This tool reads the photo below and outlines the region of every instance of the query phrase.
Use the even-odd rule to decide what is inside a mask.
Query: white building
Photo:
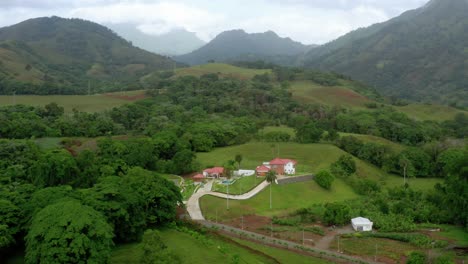
[[[353,229],[356,231],[372,231],[373,221],[372,223],[369,219],[361,217],[356,217],[358,218],[353,218],[351,221]]]

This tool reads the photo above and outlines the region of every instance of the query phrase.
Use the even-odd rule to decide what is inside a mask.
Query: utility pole
[[[270,237],[273,237],[273,231],[272,220],[271,218],[271,222],[270,225],[271,223],[270,228]]]
[[[340,253],[341,252],[340,247],[340,237],[338,234],[338,253]]]
[[[241,219],[242,226],[241,224],[242,229],[241,227],[241,229],[244,230],[244,217],[242,214]]]
[[[305,243],[305,236],[304,227],[302,227],[302,243],[303,247]]]
[[[216,207],[216,217],[215,220],[216,218],[216,223],[218,223],[218,210]]]
[[[91,87],[90,80],[88,80],[88,97],[90,95]]]
[[[225,185],[227,186],[227,198],[226,196],[227,200],[227,210],[229,210],[229,184]]]
[[[13,91],[13,105],[16,105],[16,91]]]
[[[377,261],[377,256],[378,246],[379,245],[375,244],[375,254],[374,261]]]

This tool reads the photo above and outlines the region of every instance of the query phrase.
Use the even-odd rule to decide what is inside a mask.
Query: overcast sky
[[[0,27],[14,24],[29,18],[44,16],[78,17],[101,23],[123,23],[127,22],[136,23],[139,29],[145,33],[158,34],[164,33],[176,28],[183,28],[196,33],[201,39],[208,41],[223,31],[231,29],[243,29],[250,33],[272,30],[284,37],[289,37],[307,44],[321,44],[334,39],[352,30],[378,22],[385,21],[407,10],[417,8],[425,4],[428,0],[44,0],[43,0],[0,0]]]

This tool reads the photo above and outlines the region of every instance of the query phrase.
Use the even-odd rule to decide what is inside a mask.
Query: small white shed
[[[351,220],[352,226],[355,231],[372,231],[373,221],[372,223],[369,219],[361,217],[356,217]]]

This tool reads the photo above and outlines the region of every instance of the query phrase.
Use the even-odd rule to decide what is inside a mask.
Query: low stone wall
[[[311,175],[298,176],[294,177],[289,177],[281,179],[278,179],[278,183],[279,185],[290,184],[299,182],[312,181],[314,177],[315,176],[311,174]]]

